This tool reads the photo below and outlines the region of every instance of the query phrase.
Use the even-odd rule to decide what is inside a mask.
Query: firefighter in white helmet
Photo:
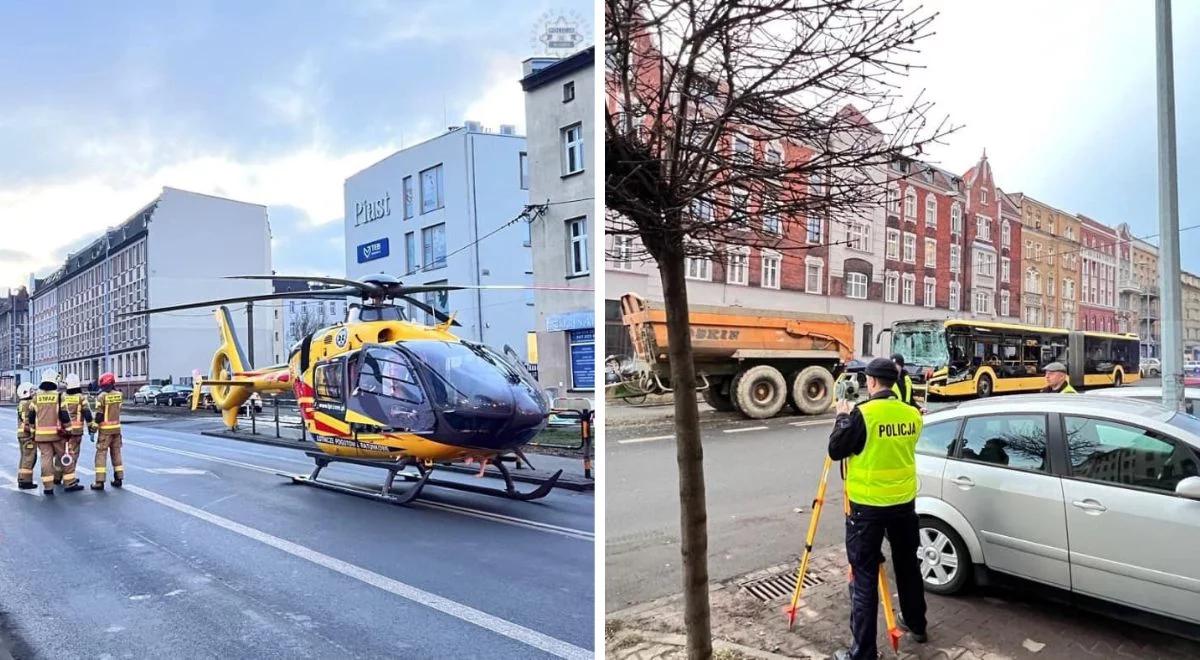
[[[69,418],[66,428],[66,454],[70,462],[65,462],[73,473],[78,462],[82,438],[84,433],[85,425],[90,425],[92,418],[92,413],[86,396],[82,393],[80,377],[73,373],[66,376],[66,393],[62,398],[63,406],[67,413]]]
[[[34,391],[33,383],[25,382],[18,387],[17,422],[17,439],[20,450],[20,461],[18,471],[18,487],[22,489],[32,489],[37,487],[33,480],[33,470],[36,464],[37,450],[34,439],[33,426],[27,423],[27,414],[32,408],[32,399]]]
[[[32,405],[26,416],[27,423],[34,426],[34,438],[42,461],[41,472],[44,495],[53,495],[55,483],[61,481],[67,492],[82,490],[82,486],[75,476],[75,465],[63,466],[62,458],[66,455],[66,444],[64,438],[65,428],[70,419],[62,403],[62,394],[58,389],[58,374],[51,370],[44,372]]]

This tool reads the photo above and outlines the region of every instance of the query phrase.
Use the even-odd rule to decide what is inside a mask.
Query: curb
[[[824,660],[831,656],[806,646],[800,651],[806,655],[800,656],[783,655],[757,649],[717,638],[712,638],[712,644],[714,651],[722,650],[736,652],[742,655],[763,660],[793,660],[797,658],[808,658],[812,660]],[[637,638],[643,641],[686,649],[686,636],[682,634],[654,632],[636,629],[623,629],[614,635],[611,641],[606,642],[606,646],[633,638]]]

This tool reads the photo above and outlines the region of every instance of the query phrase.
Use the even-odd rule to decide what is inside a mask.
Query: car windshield
[[[944,327],[927,324],[897,324],[893,330],[892,350],[903,355],[907,363],[921,366],[936,367],[946,364],[949,360]]]

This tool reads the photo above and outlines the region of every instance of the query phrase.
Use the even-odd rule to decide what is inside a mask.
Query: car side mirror
[[[1179,495],[1191,499],[1200,500],[1200,477],[1193,476],[1182,479],[1177,485],[1175,492]]]

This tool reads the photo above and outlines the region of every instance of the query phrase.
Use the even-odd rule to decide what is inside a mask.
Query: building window
[[[1029,293],[1037,294],[1041,294],[1041,278],[1039,273],[1035,270],[1031,268],[1027,272],[1025,288]]]
[[[973,311],[977,313],[986,314],[991,314],[992,312],[991,306],[992,298],[990,292],[982,291],[978,291],[975,293],[974,300],[975,306]]]
[[[817,216],[813,215],[808,218],[807,223],[807,229],[806,233],[807,237],[807,242],[811,244],[820,243],[822,230],[821,219]]]
[[[903,275],[902,292],[903,297],[902,300],[903,304],[910,305],[915,304],[915,277],[909,274]]]
[[[1000,294],[1000,315],[1006,317],[1010,315],[1010,292],[1004,289]]]
[[[566,220],[569,244],[568,249],[568,277],[588,274],[588,246],[587,223],[586,217]]]
[[[406,272],[406,274],[410,274],[414,273],[420,269],[420,265],[417,259],[417,252],[414,232],[407,232],[405,235]]]
[[[903,234],[903,260],[907,263],[916,263],[916,235],[907,232]]]
[[[1047,278],[1046,283],[1046,292],[1048,296],[1055,296],[1055,280],[1052,276]]]
[[[981,187],[980,192],[980,203],[986,205],[988,202],[988,189],[985,187]]]
[[[766,151],[766,162],[772,165],[779,165],[781,162],[781,156],[779,151],[773,148],[771,148]]]
[[[948,306],[951,311],[958,311],[960,306],[959,302],[960,298],[960,286],[958,282],[951,282],[949,288],[949,297]]]
[[[866,299],[868,290],[868,279],[866,274],[860,273],[847,273],[846,278],[846,297],[857,299]]]
[[[977,224],[977,239],[990,242],[991,240],[991,224],[990,219],[985,216],[979,215],[976,216]]]
[[[709,259],[700,257],[687,257],[686,262],[688,279],[711,281],[711,263]]]
[[[449,309],[448,301],[449,291],[445,290],[437,290],[423,292],[424,303],[442,314],[443,316],[448,315]],[[431,325],[435,324],[439,322],[435,316],[430,314],[426,313],[426,324]],[[444,285],[449,283],[446,279],[441,281],[429,282],[428,285]]]
[[[563,84],[563,103],[567,103],[575,99],[575,85],[573,81]]]
[[[1006,283],[1010,281],[1010,272],[1011,260],[1007,257],[1001,257],[1001,281]]]
[[[415,214],[415,201],[413,187],[413,176],[408,176],[403,178],[402,184],[403,206],[403,214],[404,219],[411,219]]]
[[[750,230],[749,199],[749,193],[744,189],[736,188],[731,188],[730,218],[733,222],[735,230]],[[698,210],[701,214],[705,212],[702,203]]]
[[[432,226],[422,229],[422,237],[424,270],[431,270],[446,267],[445,223]]]
[[[443,207],[443,201],[442,164],[420,172],[421,188],[421,203],[422,213],[426,213]]]
[[[936,287],[935,280],[928,278],[924,279],[924,306],[928,308],[932,308],[936,306]]]
[[[917,214],[916,209],[916,196],[915,191],[910,187],[905,194],[905,220],[908,221],[915,222]]]
[[[751,145],[747,140],[739,137],[735,137],[733,143],[735,160],[742,162],[748,162],[752,160]]]
[[[777,213],[766,213],[763,218],[763,230],[765,233],[776,234],[782,234],[781,222]]]
[[[900,193],[898,185],[893,184],[888,186],[887,195],[886,208],[889,213],[899,213],[900,209]]]
[[[577,123],[562,129],[561,134],[563,152],[563,163],[564,175],[576,174],[583,171],[584,147],[582,137],[582,123]]]
[[[525,152],[520,152],[519,157],[519,168],[520,188],[524,190],[529,190],[529,171],[528,154]]]
[[[633,236],[627,235],[615,235],[613,243],[613,267],[619,270],[632,270]]]
[[[867,222],[852,221],[847,228],[847,247],[858,250],[868,252],[872,250],[871,237],[871,225]]]
[[[762,259],[762,274],[761,285],[763,288],[780,289],[780,281],[781,257],[778,253],[771,253],[763,250]]]
[[[890,228],[886,230],[886,256],[888,259],[897,260],[899,259],[899,246],[900,234],[898,230]]]
[[[748,248],[731,248],[728,254],[727,283],[737,285],[748,285],[748,256],[749,252]]]
[[[806,274],[805,289],[806,293],[821,294],[823,290],[823,263],[819,260],[813,260],[806,263]]]
[[[927,226],[936,227],[937,222],[936,218],[937,212],[937,202],[935,196],[931,193],[927,193],[926,197],[925,212],[925,223]]]
[[[951,209],[951,234],[961,234],[963,229],[962,224],[962,212],[959,204],[955,203]]]
[[[899,275],[893,271],[888,271],[885,276],[885,302],[894,303],[898,301]]]
[[[1008,220],[1004,220],[1001,225],[1002,233],[1002,246],[1007,247],[1011,245],[1011,232],[1010,223]]]
[[[995,255],[987,252],[980,251],[976,251],[975,256],[976,274],[982,276],[995,278]]]
[[[937,246],[937,239],[927,238],[925,240],[925,246],[924,265],[927,267],[936,268]]]

